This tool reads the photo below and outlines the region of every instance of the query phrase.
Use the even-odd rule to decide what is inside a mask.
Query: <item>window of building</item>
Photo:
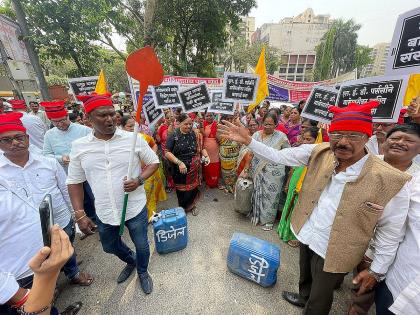
[[[298,56],[296,55],[290,55],[289,62],[291,64],[297,64],[297,62]]]
[[[294,81],[294,76],[287,76],[287,80]]]
[[[308,54],[306,63],[310,64],[314,64],[315,62],[315,55],[309,55]]]
[[[299,82],[303,81],[303,77],[301,76],[296,76],[295,81],[299,81]]]
[[[286,73],[287,71],[287,67],[280,67],[279,72],[282,73]]]
[[[288,69],[288,73],[295,73],[295,67],[294,66],[290,66]]]
[[[304,71],[304,67],[302,66],[298,66],[296,69],[296,73],[303,73]]]
[[[289,56],[287,55],[282,55],[281,58],[281,64],[288,64],[288,62]]]

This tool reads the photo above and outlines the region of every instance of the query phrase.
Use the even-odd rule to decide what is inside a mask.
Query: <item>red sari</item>
[[[216,138],[217,128],[217,123],[215,120],[212,124],[208,124],[205,120],[204,125],[204,146],[209,156],[210,160],[210,164],[203,167],[203,173],[206,184],[209,188],[214,188],[218,186],[220,174],[219,145]]]

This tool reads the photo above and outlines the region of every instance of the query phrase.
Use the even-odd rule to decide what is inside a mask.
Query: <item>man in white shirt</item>
[[[39,103],[35,101],[32,101],[28,103],[31,110],[29,113],[29,115],[33,115],[41,119],[41,120],[44,124],[47,130],[50,128],[50,122],[47,116],[45,111],[40,110],[39,105]]]
[[[19,112],[23,114],[21,119],[23,124],[26,129],[26,132],[29,137],[30,143],[35,146],[42,150],[43,146],[44,136],[47,129],[42,121],[38,117],[28,114],[26,110],[27,110],[26,104],[24,100],[10,100],[9,102],[12,106],[14,112]]]
[[[102,245],[105,252],[114,254],[127,264],[117,279],[118,284],[124,281],[129,277],[136,267],[142,289],[147,294],[151,294],[153,287],[153,282],[147,270],[150,253],[147,234],[148,223],[147,219],[146,198],[143,182],[155,172],[160,164],[157,156],[139,134],[137,138],[133,164],[134,168],[130,180],[126,180],[127,170],[132,143],[132,133],[121,130],[116,127],[116,113],[111,99],[104,96],[93,96],[84,101],[85,111],[93,127],[92,133],[73,142],[70,156],[67,183],[77,222],[81,231],[86,234],[92,233],[94,226],[93,222],[87,217],[83,209],[83,182],[88,181],[95,195],[96,221]],[[132,251],[122,240],[119,234],[119,226],[121,221],[124,195],[129,192],[125,223],[137,252]],[[145,168],[141,170],[141,163],[146,164]]]
[[[299,293],[283,292],[283,297],[290,303],[304,308],[304,314],[328,314],[333,300],[333,292],[336,284],[343,280],[345,274],[353,270],[362,259],[371,239],[377,249],[370,269],[360,274],[361,284],[358,294],[362,294],[371,289],[383,278],[394,258],[398,245],[402,238],[409,205],[409,176],[393,168],[378,158],[367,153],[364,146],[372,132],[371,108],[379,105],[376,101],[364,105],[350,104],[346,108],[333,107],[329,110],[335,114],[330,127],[330,144],[304,145],[299,147],[280,150],[272,149],[252,139],[245,128],[225,122],[220,128],[221,132],[230,139],[246,144],[255,154],[272,162],[293,166],[307,165],[308,170],[298,202],[292,215],[291,229],[301,243],[300,250],[300,270]]]
[[[46,132],[44,140],[43,154],[56,159],[63,167],[66,173],[67,173],[70,160],[69,156],[72,142],[91,133],[91,128],[79,124],[73,123],[70,120],[64,101],[54,101],[50,102],[41,102],[41,106],[44,107],[48,118],[55,127]],[[91,220],[95,220],[95,216],[94,197],[91,189],[88,183],[86,182],[83,184],[84,188],[84,209]]]
[[[394,123],[388,123],[376,122],[378,123],[373,123],[373,136],[369,138],[369,140],[366,144],[366,146],[370,152],[371,154],[378,155],[383,155],[383,151],[382,146],[386,139],[386,136],[389,131],[397,125]]]
[[[24,127],[20,120],[22,113],[12,113],[0,117],[0,149],[4,152],[0,157],[0,173],[3,178],[7,180],[14,190],[24,196],[37,208],[41,203],[46,194],[50,194],[52,198],[54,222],[60,226],[68,235],[72,242],[75,236],[74,223],[71,214],[71,204],[66,185],[66,174],[58,162],[54,159],[32,153],[28,150],[29,146],[29,140]],[[89,274],[80,272],[77,263],[75,253],[66,264],[63,269],[65,274],[71,283],[85,286],[91,284],[93,279]]]

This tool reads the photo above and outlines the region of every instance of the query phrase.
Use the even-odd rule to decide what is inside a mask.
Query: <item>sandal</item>
[[[82,302],[77,302],[68,306],[64,311],[59,314],[62,315],[74,315],[78,313],[81,308],[82,308],[83,304]]]
[[[198,208],[195,206],[194,206],[191,211],[193,216],[197,216],[199,212]]]
[[[298,240],[290,240],[286,243],[291,247],[294,248],[299,247],[300,243]]]
[[[80,272],[78,277],[74,278],[75,279],[70,280],[70,284],[82,286],[89,286],[93,283],[94,279],[90,274],[82,272]]]
[[[273,228],[273,224],[270,224],[268,223],[262,226],[262,230],[267,231],[271,231]]]

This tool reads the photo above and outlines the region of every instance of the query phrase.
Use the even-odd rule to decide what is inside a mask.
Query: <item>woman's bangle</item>
[[[35,315],[40,314],[48,310],[50,307],[49,305],[44,307],[41,309],[37,311],[31,312],[26,312],[24,309],[24,305],[23,305],[16,311],[20,314],[25,315]]]
[[[85,215],[81,216],[80,218],[76,219],[76,223],[85,217],[87,217],[86,213]]]
[[[30,289],[27,289],[27,290],[24,296],[18,301],[13,305],[12,304],[12,308],[19,308],[23,305],[24,305],[28,298],[29,297]]]

